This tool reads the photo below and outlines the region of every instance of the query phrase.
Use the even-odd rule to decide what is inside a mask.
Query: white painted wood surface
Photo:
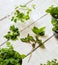
[[[7,40],[4,38],[4,35],[8,32],[10,25],[12,25],[13,24],[19,28],[19,30],[23,30],[22,29],[30,24],[39,18],[46,13],[45,11],[49,6],[54,5],[58,5],[58,0],[35,0],[33,1],[29,4],[26,6],[31,7],[32,4],[36,4],[36,9],[32,11],[31,15],[31,19],[28,21],[24,23],[19,23],[21,22],[14,24],[12,21],[11,23],[10,17],[6,19],[5,19],[2,21],[0,21],[0,44],[4,42],[5,41]],[[39,48],[34,52],[33,53],[33,54],[30,61],[29,60],[29,64],[28,62],[29,56],[24,59],[22,65],[40,65],[40,63],[44,63],[48,61],[46,60],[56,59],[54,58],[58,59],[58,39],[57,41],[54,37],[52,38],[47,42],[45,43],[46,49],[43,49]],[[51,18],[50,15],[48,15],[46,16],[32,25],[24,30],[25,31],[21,32],[21,36],[20,36],[18,41],[11,41],[11,42],[13,45],[15,49],[16,50],[21,53],[28,54],[31,50],[32,49],[31,46],[32,45],[26,44],[20,41],[20,38],[23,37],[25,37],[29,32],[31,35],[35,35],[34,34],[31,30],[33,26],[41,27],[46,26],[46,37],[43,37],[42,39],[43,41],[50,37],[53,33],[52,30],[52,26],[50,20],[51,22]],[[0,19],[6,15],[10,14],[13,10],[14,11],[15,6],[22,4],[24,4],[30,0],[0,0]],[[5,47],[5,45],[1,46],[4,47]]]

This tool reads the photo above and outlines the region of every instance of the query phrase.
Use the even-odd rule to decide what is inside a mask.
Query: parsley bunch
[[[57,59],[53,59],[55,60],[49,61],[45,64],[39,64],[42,65],[58,65],[58,63]]]
[[[10,31],[4,36],[7,40],[11,40],[9,39],[13,40],[17,40],[19,35],[20,35],[18,28],[13,25],[11,26],[10,27]]]
[[[57,31],[58,29],[58,6],[56,7],[50,6],[52,7],[49,7],[46,11],[48,14],[49,12],[52,17],[52,18],[51,22],[53,26],[52,30],[54,31]]]
[[[11,21],[14,21],[16,23],[18,21],[24,22],[30,19],[30,15],[31,9],[27,8],[26,5],[20,5],[20,8],[24,10],[24,12],[21,12],[18,8],[17,10],[18,6],[16,9],[13,16],[12,15]]]
[[[24,54],[22,55],[18,53],[18,52],[14,50],[12,44],[11,46],[10,42],[7,42],[7,47],[5,48],[1,48],[0,51],[0,65],[22,65],[22,59],[26,56]]]

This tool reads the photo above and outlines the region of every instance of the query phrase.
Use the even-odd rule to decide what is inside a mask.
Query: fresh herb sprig
[[[53,17],[52,18],[51,22],[53,26],[52,30],[55,31],[57,31],[58,29],[58,6],[54,7],[55,6],[53,6],[49,7],[46,11],[47,13],[51,13],[49,14]]]
[[[37,35],[35,36],[34,37],[28,34],[27,37],[23,38],[21,38],[21,40],[22,42],[31,43],[33,47],[34,44],[34,47],[37,42],[39,45],[44,47],[42,40],[40,40],[39,36],[44,36],[45,34],[45,27],[40,28],[34,27],[33,26],[32,31]],[[35,39],[34,40],[34,38],[35,38]]]
[[[34,42],[35,41],[33,37],[28,34],[27,37],[23,38],[21,38],[22,43],[23,42],[30,43],[31,41]]]
[[[22,59],[26,57],[23,53],[21,56],[21,54],[14,50],[13,46],[9,43],[11,42],[7,42],[7,47],[5,48],[1,48],[0,51],[0,65],[22,65]]]
[[[42,65],[58,65],[58,63],[57,59],[53,59],[55,60],[49,61],[45,64],[39,64]]]
[[[41,48],[45,48],[45,47],[42,41],[39,37],[40,36],[44,36],[45,34],[45,27],[39,28],[38,28],[34,26],[32,30],[35,34],[37,36],[34,36],[34,37],[28,34],[25,38],[23,38],[19,39],[23,42],[28,43],[32,45],[32,51],[35,47],[37,42]],[[29,60],[27,61],[29,62],[32,55],[31,53]],[[34,38],[35,38],[35,39],[34,40]]]
[[[8,40],[17,40],[18,38],[19,35],[20,37],[20,33],[18,29],[18,28],[13,25],[11,27],[10,25],[10,30],[4,37]]]
[[[34,40],[34,38],[32,38],[34,37],[28,34],[27,37],[23,38],[21,38],[21,41],[24,42],[31,44],[33,48],[35,48],[35,44],[38,43],[40,45],[38,46],[44,47],[42,40],[39,39],[37,35]]]

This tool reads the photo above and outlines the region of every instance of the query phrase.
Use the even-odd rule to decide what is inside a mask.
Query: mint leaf
[[[45,33],[45,27],[39,28],[38,28],[34,26],[32,30],[36,35],[43,36]]]

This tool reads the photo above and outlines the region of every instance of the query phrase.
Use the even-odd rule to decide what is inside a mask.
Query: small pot
[[[58,30],[54,32],[56,38],[58,39]]]

